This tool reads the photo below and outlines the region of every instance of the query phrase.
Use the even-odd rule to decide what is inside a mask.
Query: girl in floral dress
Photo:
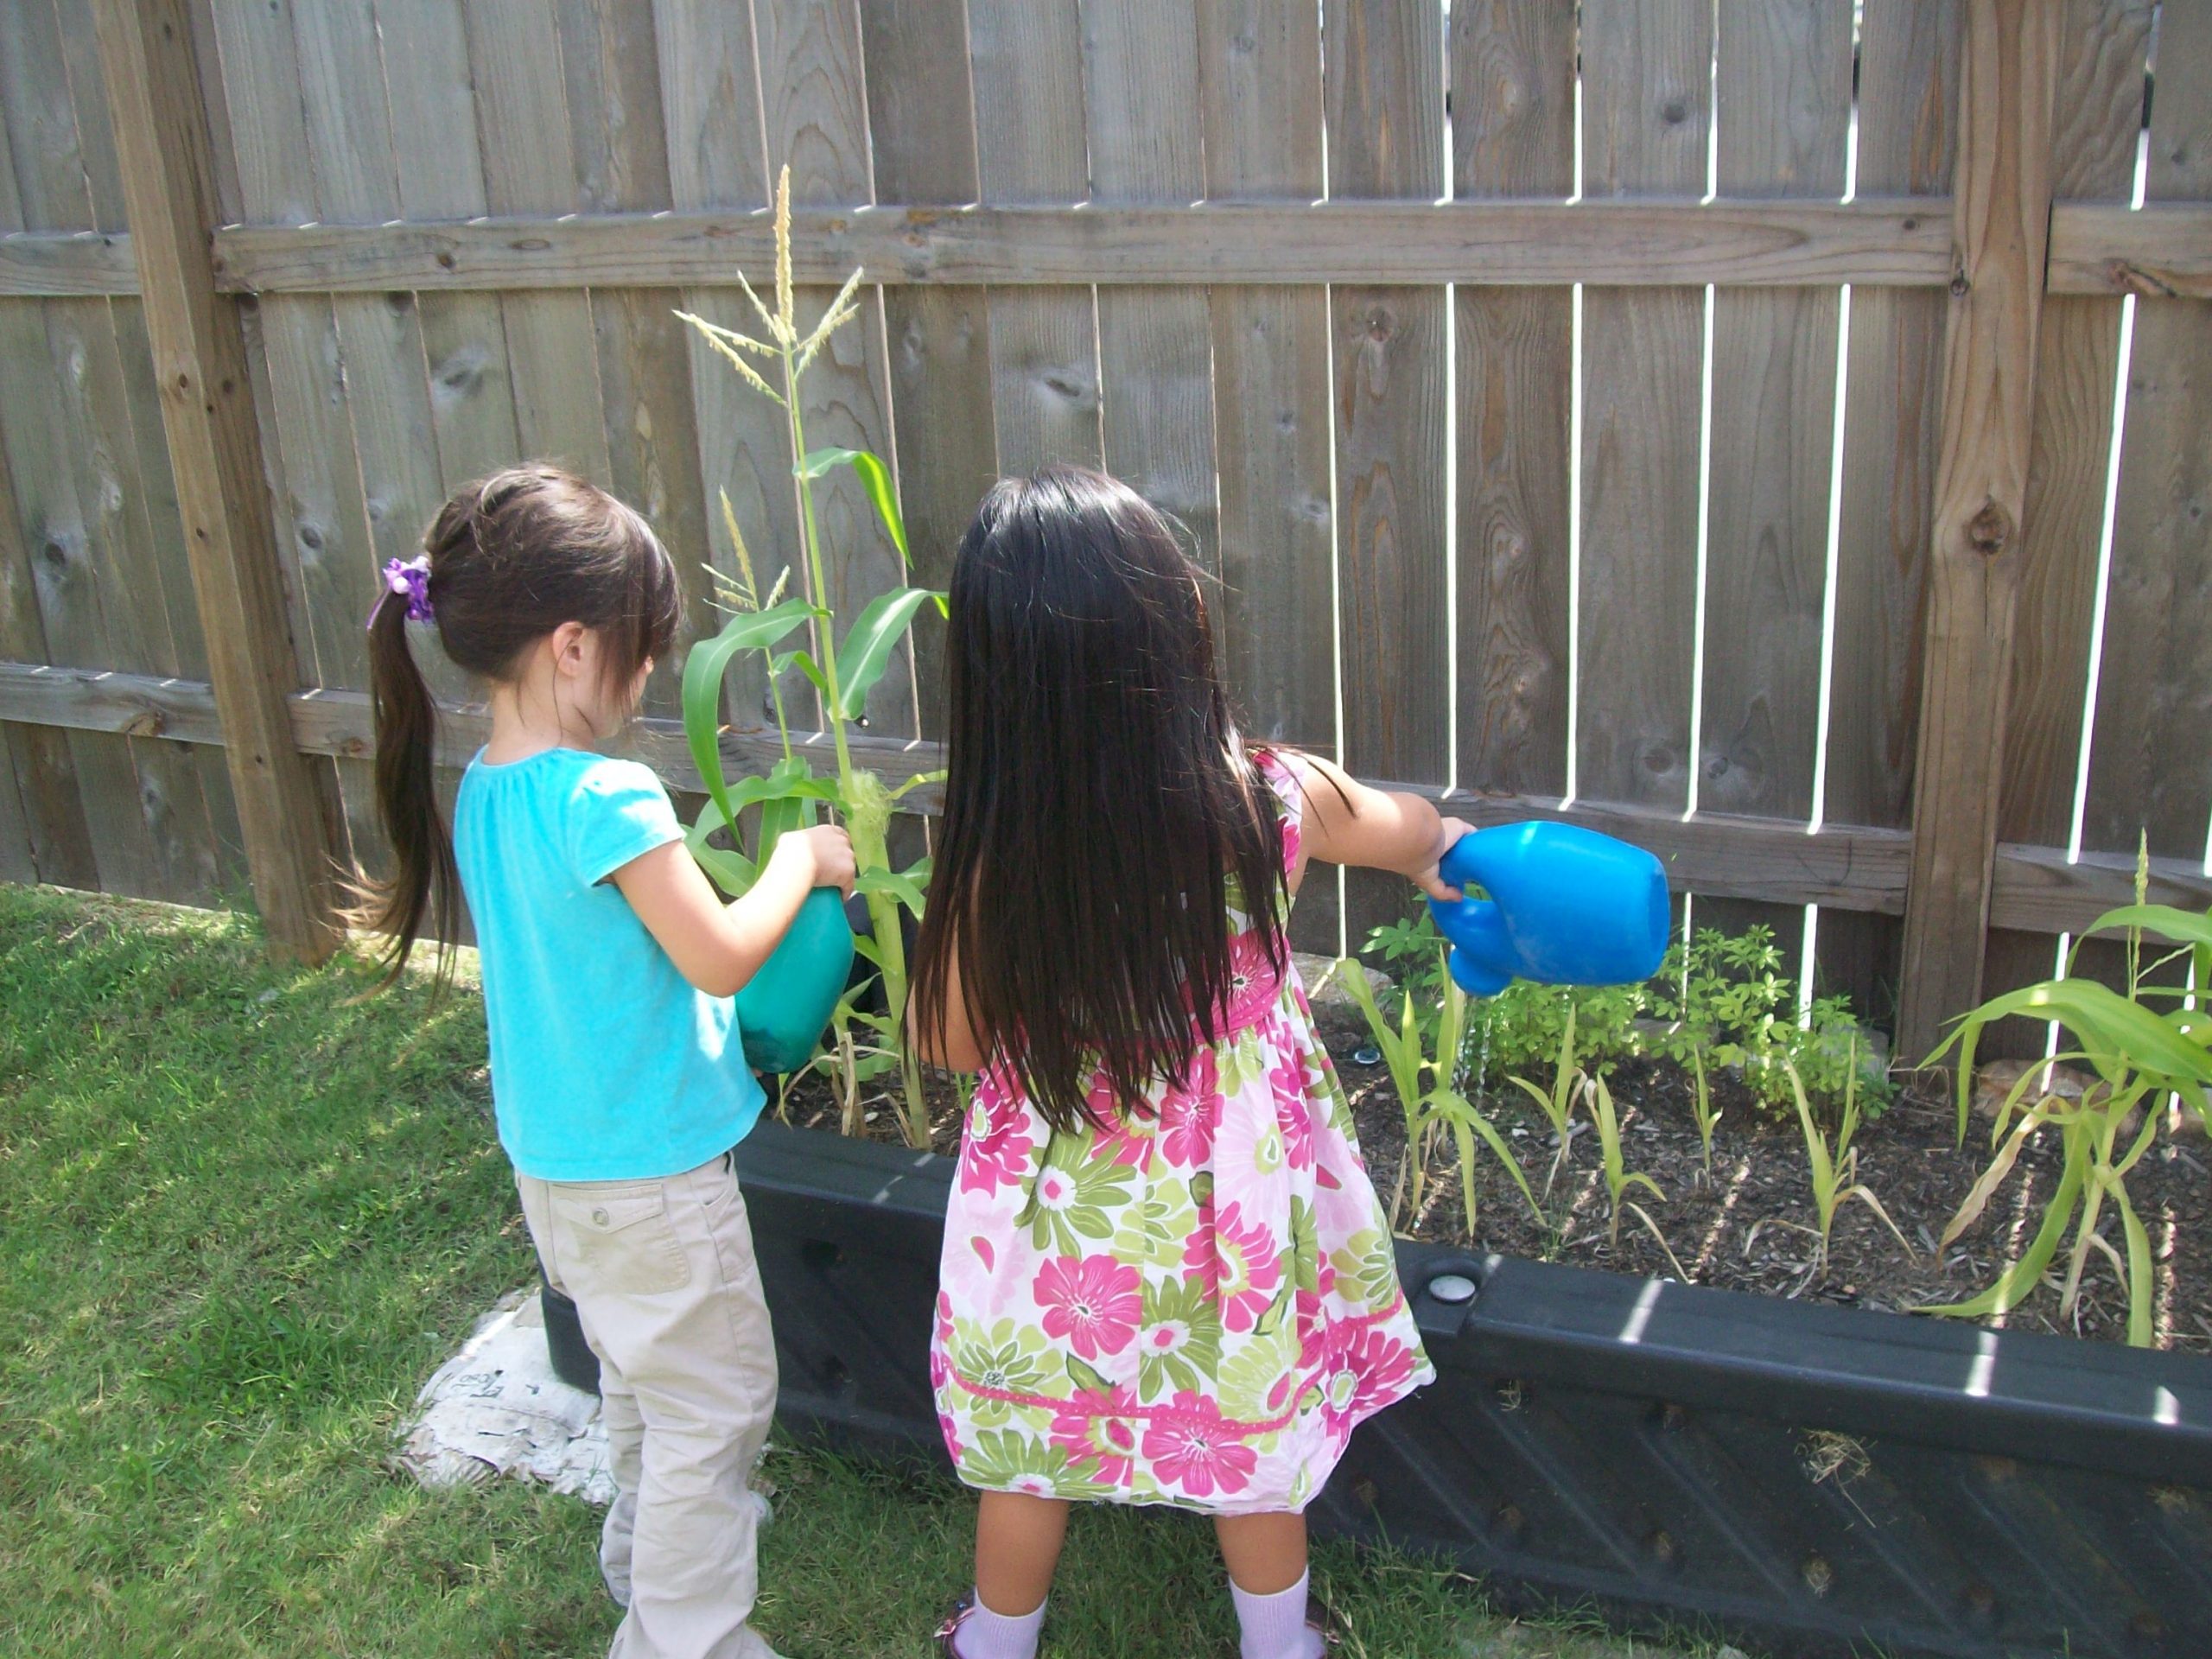
[[[1175,1504],[1214,1516],[1249,1659],[1311,1659],[1323,1646],[1307,1606],[1304,1508],[1326,1481],[1356,1424],[1432,1379],[1344,1098],[1286,946],[1287,911],[1309,857],[1397,871],[1448,899],[1435,867],[1462,826],[1418,798],[1367,790],[1322,760],[1245,745],[1228,713],[1198,575],[1160,514],[1123,485],[1094,473],[1057,467],[994,487],[959,547],[946,645],[950,773],[931,904],[918,946],[913,1030],[926,1058],[981,1073],[947,1219],[931,1364],[944,1434],[962,1480],[981,1490],[975,1588],[938,1635],[954,1659],[1031,1659],[1072,1499]]]

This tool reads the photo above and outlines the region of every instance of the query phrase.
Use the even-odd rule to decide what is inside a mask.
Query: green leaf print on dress
[[[1219,1364],[1222,1330],[1218,1305],[1209,1296],[1202,1277],[1148,1280],[1144,1288],[1139,1383],[1140,1399],[1147,1403],[1171,1396],[1178,1390],[1207,1391]]]
[[[1185,1181],[1171,1178],[1159,1179],[1143,1199],[1125,1211],[1109,1249],[1117,1260],[1145,1268],[1172,1269],[1179,1268],[1187,1241],[1197,1227],[1197,1211]]]
[[[1103,1496],[1108,1489],[1096,1478],[1098,1460],[1091,1456],[1071,1461],[1068,1451],[1016,1429],[979,1433],[965,1462],[974,1483],[989,1489],[1065,1498],[1090,1498]]]
[[[1330,1258],[1340,1279],[1357,1287],[1360,1298],[1372,1309],[1387,1308],[1395,1301],[1398,1294],[1395,1257],[1386,1235],[1370,1228],[1357,1232]]]
[[[1090,1141],[1087,1135],[1054,1134],[1033,1182],[1027,1204],[1016,1224],[1030,1227],[1035,1249],[1077,1256],[1090,1255],[1096,1243],[1111,1239],[1116,1231],[1115,1214],[1128,1201],[1128,1189],[1135,1172],[1127,1166],[1090,1157]]]
[[[1268,1421],[1282,1414],[1290,1404],[1299,1346],[1294,1332],[1285,1323],[1269,1332],[1257,1334],[1237,1345],[1219,1369],[1218,1396],[1224,1416],[1243,1422]]]
[[[1040,1327],[1002,1318],[985,1331],[973,1321],[963,1319],[955,1321],[951,1362],[961,1377],[980,1389],[1031,1395],[1047,1395],[1061,1367],[1060,1357],[1051,1351]],[[1007,1402],[977,1393],[972,1395],[971,1416],[977,1424],[994,1425],[1011,1421],[1018,1408]]]

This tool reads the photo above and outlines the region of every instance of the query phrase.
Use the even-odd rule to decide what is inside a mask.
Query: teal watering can
[[[783,940],[734,999],[746,1063],[755,1071],[780,1075],[795,1071],[806,1064],[845,990],[855,955],[853,934],[842,896],[835,887],[811,890]]]
[[[1664,868],[1649,851],[1584,828],[1555,823],[1530,822],[1478,830],[1464,836],[1447,850],[1439,866],[1442,880],[1463,891],[1479,887],[1489,897],[1428,902],[1437,925],[1449,943],[1451,976],[1469,995],[1494,996],[1516,977],[1557,986],[1638,983],[1656,973],[1669,942],[1670,909]]]

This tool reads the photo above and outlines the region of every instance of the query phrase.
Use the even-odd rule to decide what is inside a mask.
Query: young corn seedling
[[[1709,1187],[1712,1177],[1712,1150],[1713,1132],[1723,1113],[1713,1106],[1710,1082],[1700,1050],[1694,1046],[1690,1051],[1694,1082],[1693,1110],[1701,1144],[1703,1179]]]
[[[1553,1085],[1548,1094],[1524,1078],[1515,1077],[1510,1080],[1528,1095],[1545,1114],[1557,1140],[1557,1149],[1543,1192],[1548,1198],[1570,1151],[1572,1115],[1574,1100],[1585,1077],[1576,1064],[1576,1014],[1572,1000],[1567,1005],[1563,1033]]]
[[[1815,1275],[1825,1268],[1834,1218],[1842,1204],[1856,1198],[1864,1204],[1888,1227],[1910,1260],[1917,1255],[1872,1191],[1857,1180],[1858,1153],[1851,1144],[1859,1126],[1858,1073],[1854,1045],[1838,1133],[1833,1147],[1815,1123],[1806,1092],[1793,1060],[1783,1058],[1803,1135],[1819,1224],[1816,1249],[1810,1272]]]
[[[1666,1196],[1649,1175],[1627,1170],[1618,1116],[1609,1087],[1602,1077],[1592,1077],[1585,1084],[1585,1093],[1599,1141],[1605,1179],[1610,1202],[1609,1248],[1618,1249],[1618,1235],[1626,1189],[1641,1185],[1662,1204]],[[1626,1206],[1636,1211],[1657,1232],[1648,1214],[1632,1203]]]
[[[2068,976],[1994,998],[1970,1014],[1927,1063],[1931,1065],[1957,1046],[1959,1137],[1967,1122],[1976,1045],[1986,1027],[2013,1014],[2059,1022],[2077,1046],[2055,1058],[2088,1065],[2100,1080],[2073,1102],[2042,1088],[2047,1066],[2024,1073],[2004,1103],[1992,1132],[1996,1155],[1942,1235],[1947,1246],[1980,1215],[2037,1128],[2048,1125],[2059,1131],[2064,1164],[2034,1239],[1989,1289],[1967,1301],[1918,1311],[1976,1318],[2012,1310],[2040,1283],[2071,1224],[2075,1240],[2061,1294],[2061,1317],[2075,1315],[2083,1270],[2093,1249],[2110,1262],[2128,1291],[2128,1341],[2143,1347],[2154,1341],[2154,1261],[2150,1238],[2125,1184],[2156,1141],[2163,1103],[2173,1098],[2212,1127],[2212,1014],[2196,1003],[2212,978],[2212,916],[2147,903],[2147,849],[2139,849],[2135,904],[2107,912],[2082,935],[2118,931],[2126,938],[2126,994],[2075,974],[2070,956]],[[2152,982],[2160,968],[2187,959],[2196,990]],[[2107,1203],[2117,1211],[2126,1251],[2126,1261],[2098,1230]],[[2158,962],[2143,962],[2145,938],[2160,938],[2177,948]],[[2161,997],[2178,1005],[2161,1014],[2150,1004]],[[2040,1096],[2012,1122],[2032,1087]],[[2128,1126],[2140,1107],[2139,1127]]]
[[[1394,1230],[1406,1214],[1420,1215],[1431,1143],[1440,1133],[1451,1135],[1457,1153],[1466,1230],[1471,1243],[1477,1212],[1474,1143],[1478,1138],[1496,1154],[1541,1220],[1541,1217],[1526,1178],[1499,1130],[1459,1088],[1458,1066],[1467,1031],[1465,994],[1447,979],[1437,1023],[1434,1058],[1425,1052],[1418,1005],[1411,989],[1402,990],[1399,1020],[1395,1031],[1385,1020],[1358,963],[1344,957],[1330,971],[1342,979],[1366,1018],[1371,1037],[1383,1056],[1402,1106],[1407,1139],[1398,1185],[1389,1211]],[[1424,1085],[1424,1072],[1434,1078],[1433,1086]]]

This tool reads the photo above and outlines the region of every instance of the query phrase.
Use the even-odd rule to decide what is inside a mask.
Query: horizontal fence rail
[[[1376,786],[1415,792],[1480,825],[1538,818],[1559,819],[1631,839],[1663,860],[1675,889],[1893,915],[1904,912],[1910,835],[1905,830],[1828,823],[1809,831],[1766,819],[1715,813],[1683,816],[1598,802],[1475,792],[1383,780]],[[200,682],[0,662],[0,721],[213,745],[224,741],[210,687]],[[2002,843],[1997,851],[1991,923],[2028,931],[2079,932],[2103,912],[2133,900],[2133,863],[2113,855],[2089,855],[2070,861],[2063,849]],[[363,692],[311,689],[290,699],[295,739],[303,753],[365,760],[375,753],[370,697]],[[638,721],[627,747],[681,791],[704,789],[677,721],[649,717]],[[944,752],[937,742],[850,734],[848,747],[857,762],[899,780],[942,767]],[[2212,874],[2177,859],[2151,861],[2151,899],[2201,909],[2212,904]],[[463,766],[489,736],[489,717],[480,706],[442,704],[440,764]],[[761,772],[782,755],[781,741],[772,729],[726,730],[720,747],[732,772]],[[794,752],[825,766],[834,747],[828,733],[793,734]],[[924,786],[907,798],[914,810],[934,814],[941,792]]]
[[[1302,206],[1205,202],[1184,207],[874,206],[794,214],[794,275],[799,282],[839,282],[857,265],[881,284],[1414,283],[1794,286],[1840,283],[1882,287],[1939,287],[1953,279],[1950,202],[1939,197],[1834,203],[1716,200],[1709,202],[1324,201]],[[658,213],[222,228],[214,236],[218,287],[229,293],[364,293],[718,283],[772,262],[772,224],[766,210],[733,214]],[[2053,207],[2048,290],[2056,294],[2212,297],[2212,208],[2063,201]],[[139,289],[127,233],[0,235],[0,296],[128,296]]]

